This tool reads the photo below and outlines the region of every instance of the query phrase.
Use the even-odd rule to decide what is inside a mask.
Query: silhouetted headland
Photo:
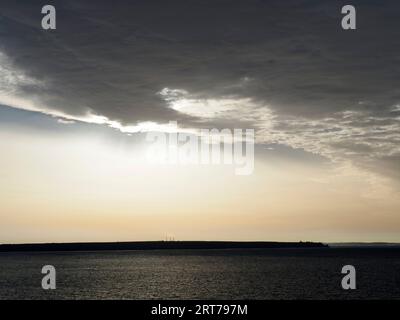
[[[328,247],[328,245],[317,242],[248,242],[226,241],[143,241],[139,242],[104,242],[82,243],[60,243],[28,244],[4,244],[0,245],[0,252],[23,252],[27,251],[31,252],[50,251],[97,251],[120,250],[143,250],[184,249],[263,249],[286,248],[321,248]]]

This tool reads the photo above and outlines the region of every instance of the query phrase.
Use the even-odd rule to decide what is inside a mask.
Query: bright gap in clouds
[[[69,123],[72,121],[77,121],[96,124],[105,125],[118,130],[124,133],[133,133],[154,131],[169,132],[176,132],[176,127],[168,123],[163,124],[151,121],[140,122],[134,125],[123,125],[119,122],[108,118],[102,115],[94,114],[90,107],[86,106],[81,106],[82,110],[86,110],[85,114],[69,114],[58,109],[57,106],[48,106],[44,105],[39,96],[22,94],[19,88],[27,86],[39,87],[46,87],[46,81],[38,80],[28,76],[24,71],[16,68],[8,57],[4,53],[0,52],[0,104],[14,108],[30,111],[38,112],[58,118],[61,124]]]
[[[370,180],[382,180],[376,172],[384,171],[380,168],[380,158],[395,156],[400,153],[400,125],[399,106],[392,106],[393,116],[382,116],[372,115],[365,111],[353,111],[337,112],[328,117],[310,120],[306,118],[280,115],[275,109],[255,101],[249,97],[239,97],[235,96],[199,98],[196,94],[183,89],[166,87],[157,93],[165,102],[165,107],[197,119],[192,123],[200,128],[188,128],[182,123],[160,123],[150,120],[128,125],[124,125],[103,115],[95,114],[89,106],[81,106],[80,110],[87,110],[80,114],[74,114],[63,112],[61,107],[44,105],[40,96],[23,94],[20,88],[30,86],[41,88],[46,87],[46,79],[40,80],[32,78],[23,71],[15,67],[10,59],[4,54],[0,52],[0,104],[20,109],[43,113],[57,118],[61,125],[76,121],[108,126],[127,134],[145,132],[156,131],[169,133],[178,131],[198,134],[201,126],[226,124],[231,127],[244,129],[252,125],[256,130],[256,142],[260,144],[276,144],[285,145],[295,149],[301,149],[312,154],[323,156],[338,164],[338,168],[353,167],[357,175],[364,174]]]
[[[160,96],[164,99],[170,108],[181,113],[198,118],[200,122],[206,122],[215,119],[229,120],[237,124],[237,128],[243,128],[242,123],[248,122],[260,125],[262,124],[264,128],[271,126],[274,117],[270,108],[259,103],[254,102],[253,99],[246,97],[233,97],[211,98],[199,98],[182,89],[173,89],[165,88],[159,92]]]

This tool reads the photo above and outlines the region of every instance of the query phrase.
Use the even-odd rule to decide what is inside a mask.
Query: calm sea
[[[0,253],[0,299],[365,299],[400,298],[400,249],[388,249],[333,248],[327,249],[224,250],[138,251],[30,253]],[[352,291],[341,290],[341,266],[349,264],[355,266],[357,273],[357,289]],[[41,288],[41,267],[48,264],[53,265],[57,271],[57,290],[45,291]]]

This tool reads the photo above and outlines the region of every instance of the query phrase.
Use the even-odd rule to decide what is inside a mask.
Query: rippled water
[[[30,253],[0,253],[0,299],[188,299],[342,299],[367,298],[371,299],[390,298],[400,299],[400,249],[285,249],[263,250],[236,250],[145,251]],[[341,289],[341,267],[347,264],[355,265],[357,272],[357,289],[353,291],[345,291]],[[41,289],[41,267],[47,264],[54,265],[57,270],[57,289],[53,291],[45,291]]]

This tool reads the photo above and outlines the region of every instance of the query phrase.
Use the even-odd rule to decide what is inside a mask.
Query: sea
[[[0,299],[91,299],[227,299],[232,300],[253,299],[257,300],[274,299],[284,300],[301,299],[400,299],[400,248],[378,248],[338,247],[330,248],[199,250],[149,250],[127,251],[0,253]],[[43,265],[52,265],[56,270],[56,290],[43,290],[41,283],[44,276],[41,272]],[[342,289],[342,268],[346,265],[354,266],[356,273],[356,290],[346,290]]]

